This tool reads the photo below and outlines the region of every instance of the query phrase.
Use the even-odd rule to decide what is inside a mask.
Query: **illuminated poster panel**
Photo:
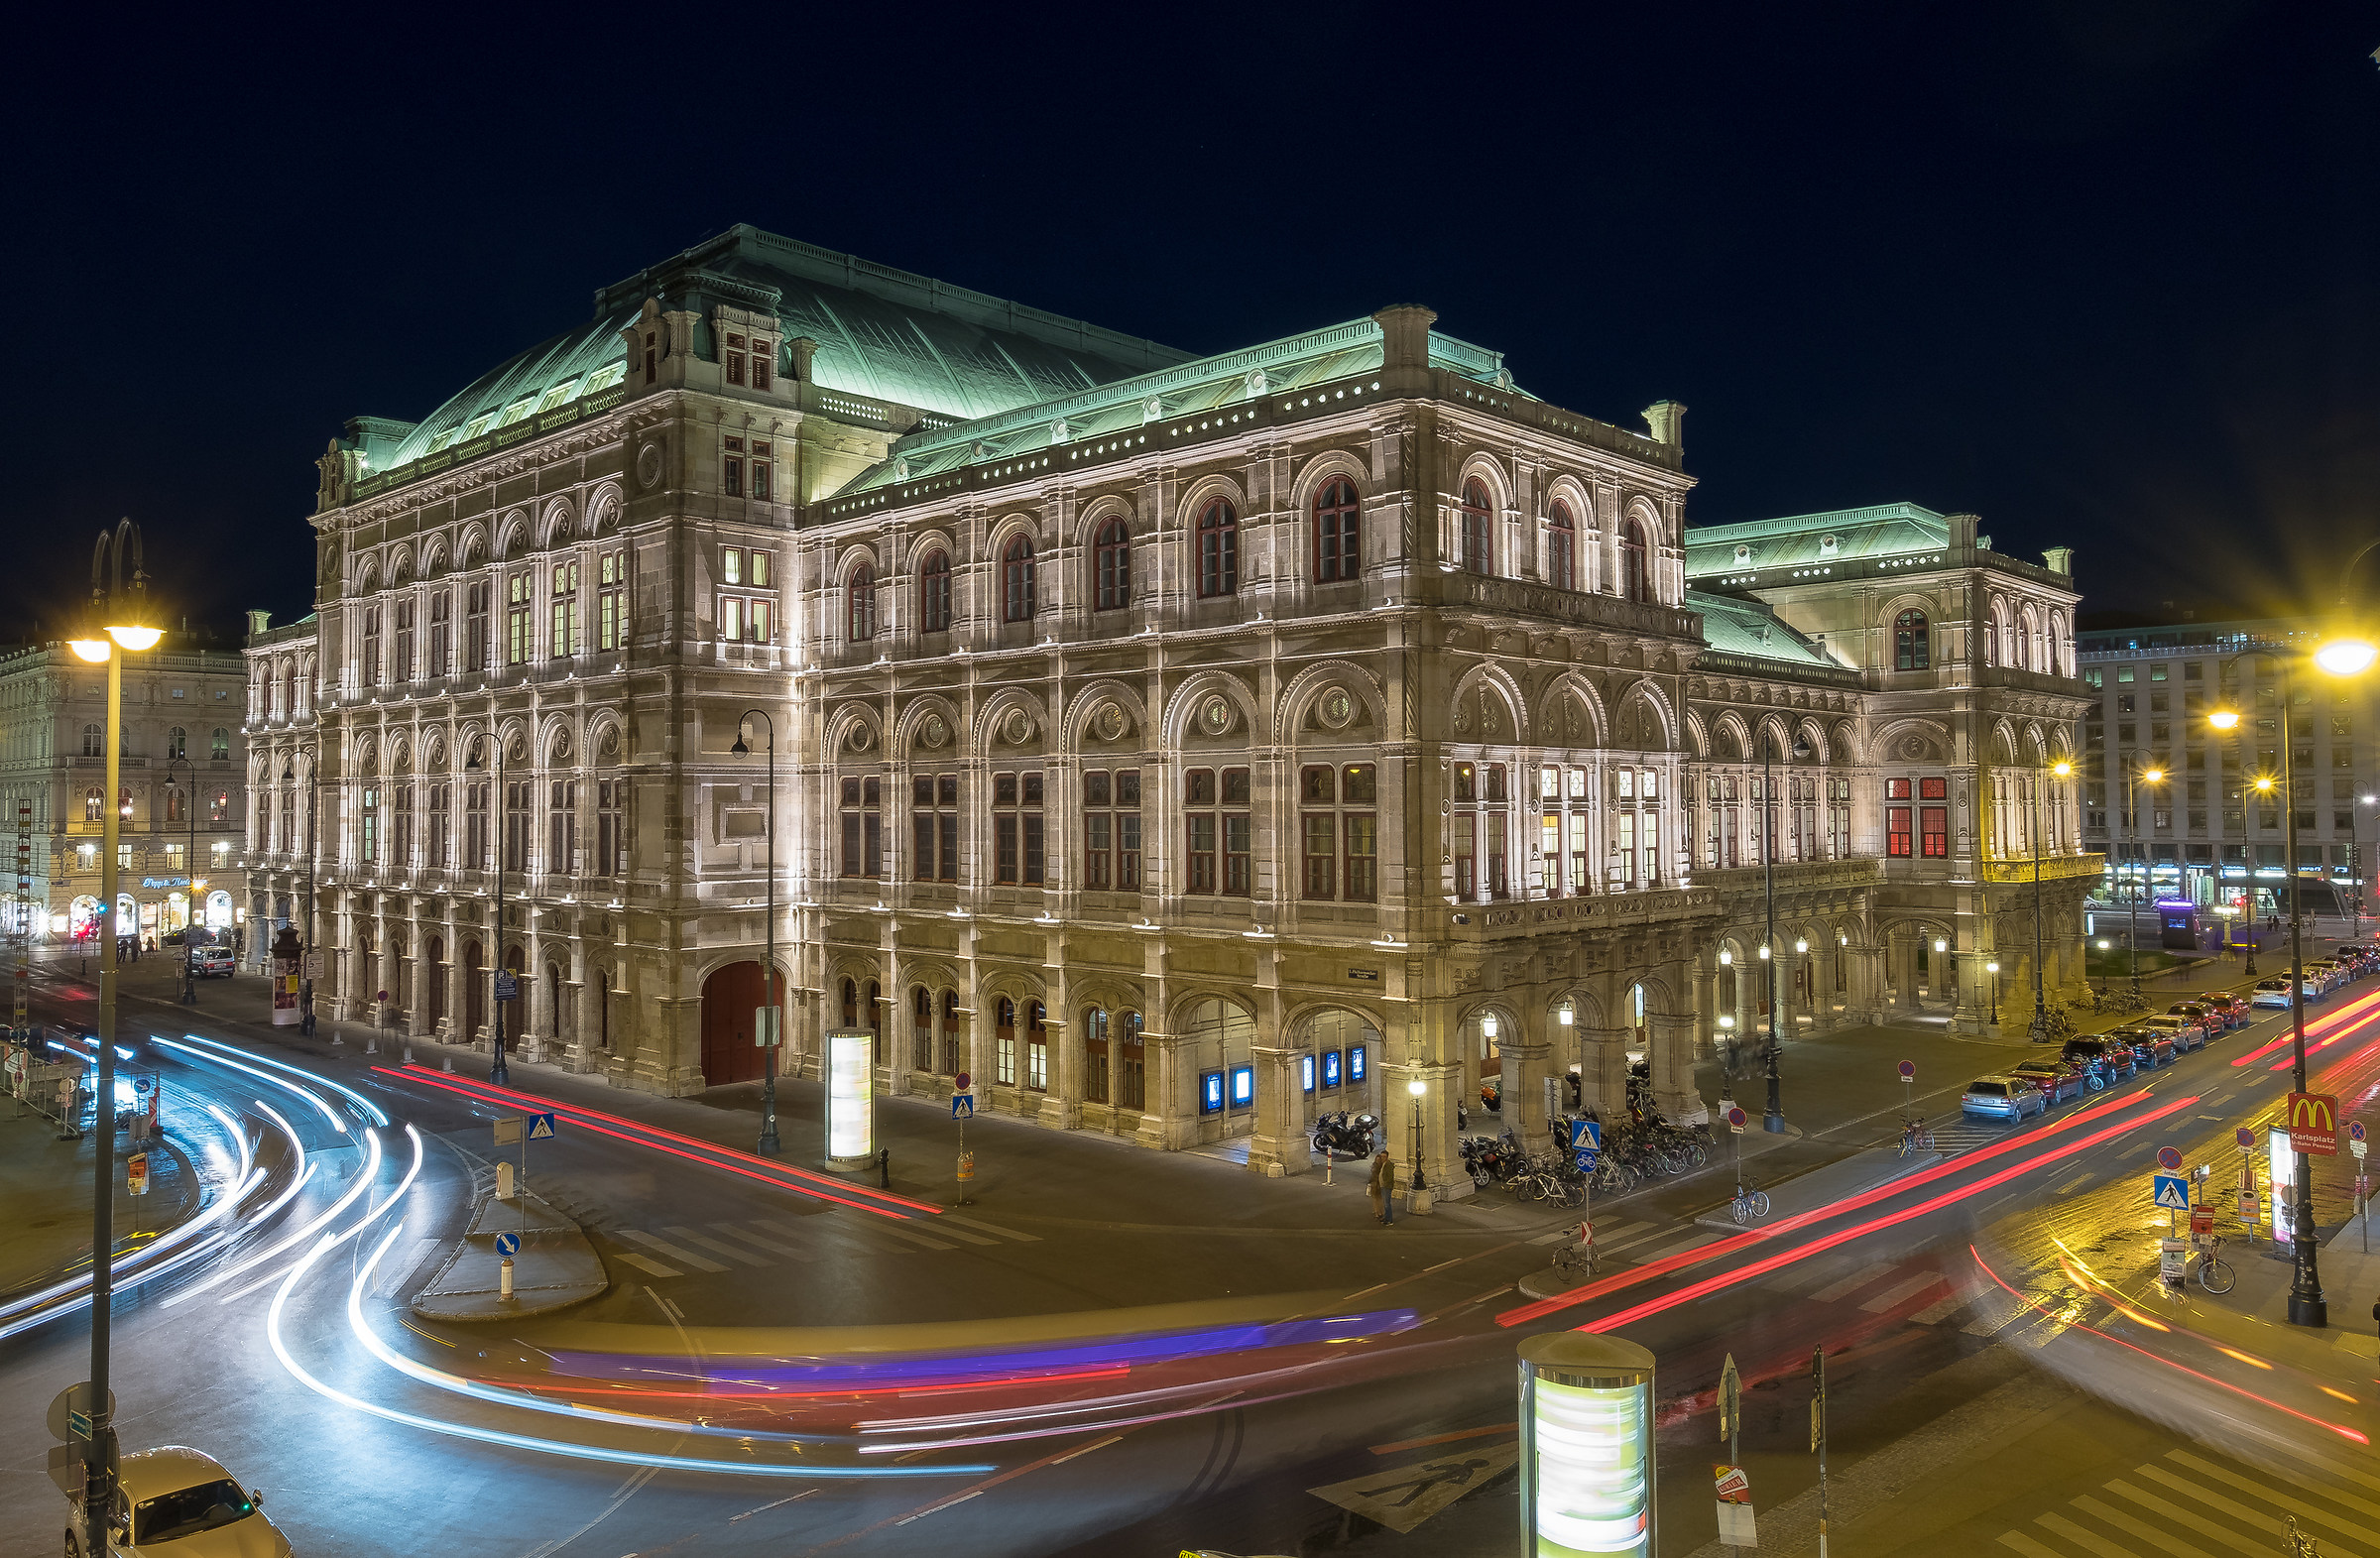
[[[831,1030],[825,1035],[827,1064],[827,1145],[830,1162],[836,1167],[857,1167],[873,1159],[876,1151],[873,1086],[875,1034],[868,1030]]]
[[[1520,1345],[1521,1502],[1528,1552],[1535,1558],[1655,1558],[1655,1465],[1652,1432],[1653,1359],[1647,1350],[1618,1338],[1553,1332]]]

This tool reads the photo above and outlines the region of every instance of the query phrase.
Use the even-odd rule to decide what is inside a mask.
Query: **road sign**
[[[1569,1143],[1572,1148],[1592,1148],[1601,1150],[1601,1127],[1599,1122],[1585,1119],[1574,1119],[1569,1122]]]
[[[2337,1146],[2337,1104],[2334,1096],[2292,1092],[2288,1097],[2287,1116],[2293,1151],[2303,1154],[2335,1155]]]
[[[528,1129],[528,1139],[554,1139],[556,1115],[552,1112],[546,1112],[526,1117]]]
[[[1448,1446],[1446,1452],[1420,1462],[1310,1490],[1310,1494],[1405,1535],[1471,1492],[1494,1480],[1519,1460],[1518,1438],[1483,1447]]]
[[[508,1258],[517,1254],[520,1248],[520,1236],[512,1231],[497,1234],[495,1241],[496,1248],[500,1255]]]
[[[86,1380],[60,1391],[51,1404],[47,1416],[49,1430],[54,1438],[63,1440],[73,1437],[89,1438],[88,1420],[94,1397],[90,1384]],[[108,1400],[109,1413],[112,1418],[116,1403],[111,1389]],[[78,1417],[83,1420],[84,1427],[76,1430],[70,1420]]]
[[[2160,1166],[2171,1172],[2179,1172],[2183,1165],[2183,1156],[2177,1148],[2169,1146],[2160,1149],[2157,1160]]]
[[[134,1153],[127,1158],[128,1193],[134,1195],[146,1195],[149,1189],[148,1162],[146,1153]]]
[[[1582,1147],[1574,1149],[1574,1165],[1580,1173],[1591,1173],[1596,1169],[1599,1159],[1599,1151],[1590,1147]]]
[[[1726,1356],[1718,1391],[1717,1402],[1719,1409],[1719,1431],[1723,1442],[1740,1431],[1740,1375],[1730,1352]]]
[[[2241,1192],[2238,1199],[2238,1215],[2240,1221],[2253,1224],[2260,1220],[2261,1212],[2260,1198],[2256,1192]]]
[[[2177,1175],[2159,1174],[2154,1176],[2154,1204],[2163,1210],[2188,1211],[2191,1204],[2188,1178]]]
[[[518,1117],[499,1117],[492,1122],[493,1130],[492,1136],[493,1143],[498,1146],[517,1143],[521,1140],[522,1119]]]
[[[1913,1062],[1908,1060],[1902,1060],[1898,1066],[1898,1077],[1905,1082],[1909,1082],[1913,1080],[1916,1069]]]
[[[2357,1142],[2364,1142],[2367,1138],[2366,1128],[2361,1121],[2353,1121],[2348,1124],[2348,1134],[2350,1140]]]
[[[73,1437],[88,1440],[91,1436],[91,1420],[87,1413],[79,1410],[70,1410],[67,1418],[69,1430]]]
[[[975,1101],[974,1094],[969,1091],[953,1092],[951,1099],[951,1110],[952,1118],[957,1119],[971,1117],[974,1112]]]
[[[494,998],[500,1002],[508,1002],[516,1000],[519,994],[519,985],[517,977],[509,971],[499,971],[495,977],[494,984]]]
[[[1740,1106],[1735,1106],[1728,1109],[1726,1117],[1732,1133],[1740,1134],[1744,1129],[1748,1117]]]
[[[2252,1129],[2243,1127],[2235,1130],[2235,1142],[2243,1149],[2252,1149],[2255,1144],[2255,1135]]]
[[[2365,1158],[2367,1152],[2368,1144],[2366,1140],[2358,1139],[2350,1141],[2350,1149],[2354,1156],[2360,1161]]]

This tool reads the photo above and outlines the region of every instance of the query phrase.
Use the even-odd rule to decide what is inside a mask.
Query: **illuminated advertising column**
[[[1530,1558],[1655,1558],[1655,1460],[1652,1434],[1654,1360],[1648,1350],[1619,1338],[1557,1331],[1528,1339],[1519,1345],[1520,1504]]]
[[[284,926],[271,947],[270,958],[273,1025],[298,1025],[302,1018],[299,1001],[300,983],[301,944],[295,930]]]
[[[827,1074],[827,1154],[829,1166],[853,1170],[873,1163],[876,1151],[873,1086],[875,1035],[871,1030],[829,1030],[825,1035]]]

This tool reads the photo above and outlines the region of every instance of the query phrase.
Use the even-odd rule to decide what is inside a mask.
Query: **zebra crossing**
[[[1636,1220],[1601,1220],[1596,1225],[1596,1253],[1599,1262],[1624,1255],[1627,1263],[1643,1264],[1707,1245],[1728,1236],[1692,1225]],[[1526,1242],[1542,1248],[1567,1241],[1576,1233],[1576,1224],[1569,1224]]]
[[[898,1220],[821,1213],[809,1215],[593,1231],[611,1258],[657,1278],[681,1277],[691,1272],[712,1274],[783,1264],[955,1251],[964,1248],[1040,1242],[1037,1236],[948,1211],[932,1219]]]
[[[2001,1547],[2024,1558],[2223,1558],[2284,1552],[2288,1518],[2329,1558],[2380,1558],[2380,1477],[2327,1455],[2297,1446],[2290,1452],[2299,1465],[2286,1477],[2264,1473],[2204,1447],[2180,1448],[2131,1470],[1996,1538]]]

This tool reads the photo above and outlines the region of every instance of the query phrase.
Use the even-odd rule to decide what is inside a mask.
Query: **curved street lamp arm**
[[[2341,569],[2341,586],[2339,603],[2342,608],[2350,604],[2349,588],[2355,567],[2362,559],[2376,549],[2380,549],[2380,538],[2367,542],[2351,555]]]

